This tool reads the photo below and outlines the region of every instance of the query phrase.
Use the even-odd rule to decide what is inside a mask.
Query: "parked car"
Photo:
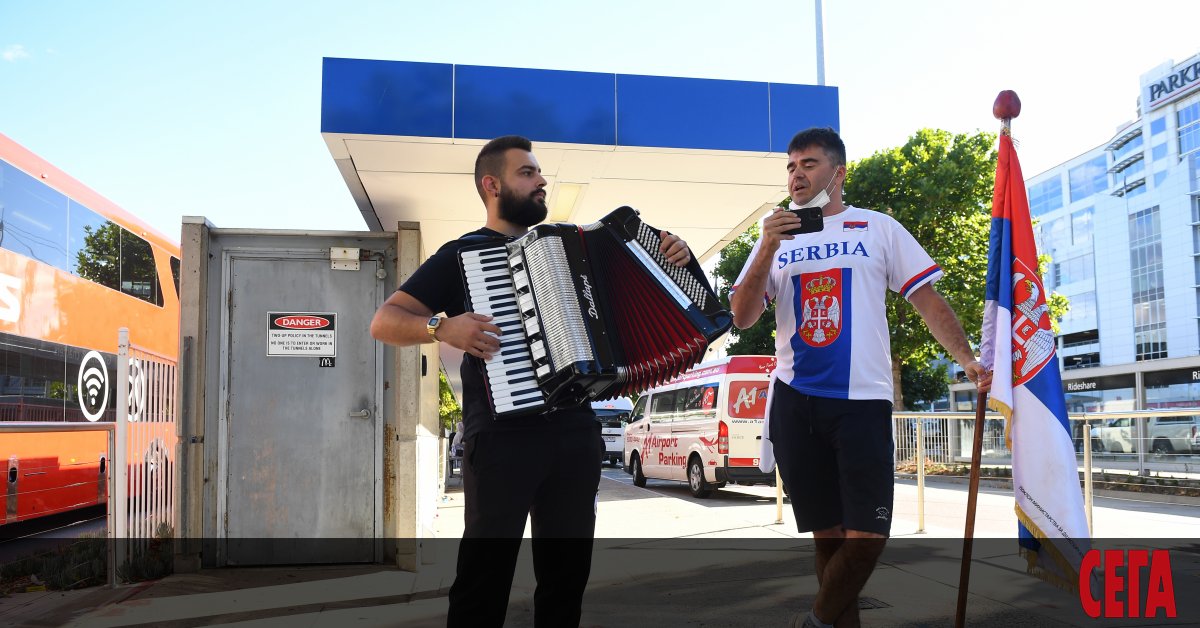
[[[630,422],[630,414],[633,408],[633,403],[627,396],[610,400],[593,402],[592,408],[600,425],[606,448],[603,460],[608,462],[612,467],[623,463],[623,456],[625,427]]]
[[[1094,449],[1115,453],[1133,453],[1137,451],[1136,441],[1138,437],[1137,426],[1138,421],[1145,422],[1146,451],[1158,455],[1200,453],[1200,415],[1188,415],[1186,416],[1152,417],[1145,419],[1122,418],[1110,420],[1107,424],[1094,428],[1092,432]]]

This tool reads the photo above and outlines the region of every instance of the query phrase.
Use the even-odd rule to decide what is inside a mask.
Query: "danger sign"
[[[289,357],[337,357],[336,319],[336,313],[316,312],[268,312],[268,340],[267,355]]]

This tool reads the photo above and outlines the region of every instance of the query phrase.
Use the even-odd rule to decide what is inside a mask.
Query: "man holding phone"
[[[776,366],[764,429],[761,469],[768,472],[778,458],[780,474],[789,491],[799,531],[814,533],[819,591],[811,612],[793,617],[793,627],[859,626],[857,597],[872,572],[890,532],[893,503],[894,462],[891,418],[893,391],[890,339],[885,307],[888,288],[903,295],[916,308],[933,334],[983,392],[990,386],[991,374],[977,361],[957,317],[932,284],[943,275],[940,268],[900,223],[884,213],[844,205],[841,190],[846,177],[846,151],[840,136],[830,128],[813,128],[800,132],[789,142],[787,167],[791,209],[778,208],[763,222],[761,235],[729,296],[735,325],[742,330],[756,323],[770,299],[776,300]]]

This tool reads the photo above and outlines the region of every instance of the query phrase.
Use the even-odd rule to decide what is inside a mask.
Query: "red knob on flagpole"
[[[1011,119],[1019,116],[1021,109],[1021,104],[1019,99],[1015,92],[1011,90],[1003,90],[998,95],[993,105],[993,116],[1001,120],[1002,125],[1001,130],[1001,134],[1011,136],[1010,127]]]
[[[1015,92],[1011,90],[1003,90],[997,96],[993,106],[993,115],[998,119],[1004,120],[1019,117],[1021,110],[1021,103],[1019,98]]]

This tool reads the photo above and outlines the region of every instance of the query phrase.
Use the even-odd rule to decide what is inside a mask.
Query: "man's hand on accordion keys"
[[[438,340],[472,355],[486,360],[499,350],[501,329],[497,326],[490,323],[492,316],[468,312],[457,316],[449,318],[442,322],[438,329],[436,336]]]
[[[677,266],[682,267],[689,263],[692,259],[691,252],[685,241],[674,235],[666,231],[660,233],[661,240],[660,251],[666,258],[670,262]]]

